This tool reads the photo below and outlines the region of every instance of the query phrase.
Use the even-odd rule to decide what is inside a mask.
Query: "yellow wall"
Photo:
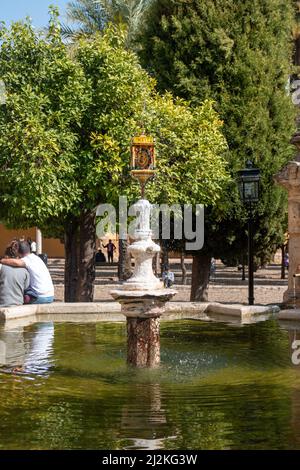
[[[9,230],[5,228],[1,223],[0,226],[0,255],[3,256],[6,246],[11,242],[13,238],[18,238],[25,237],[25,239],[30,238],[33,240],[36,240],[36,232],[35,228],[30,229],[26,230]],[[59,241],[61,240],[43,238],[43,242],[42,249],[43,253],[47,253],[48,257],[52,257],[56,258],[64,257],[64,245]]]

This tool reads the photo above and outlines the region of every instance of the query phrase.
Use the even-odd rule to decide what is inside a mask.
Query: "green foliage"
[[[32,225],[35,221],[41,223],[47,218],[58,216],[70,209],[80,196],[80,192],[74,180],[75,170],[76,135],[72,129],[80,119],[88,98],[85,92],[86,80],[78,66],[71,60],[65,47],[61,42],[58,31],[54,29],[47,37],[37,39],[35,32],[29,23],[14,23],[10,31],[2,28],[0,60],[1,77],[5,85],[6,93],[6,102],[0,108],[0,171],[1,215],[5,214],[5,219],[10,223]]]
[[[183,100],[175,102],[169,93],[162,98],[155,91],[154,82],[140,66],[136,55],[124,48],[125,34],[112,27],[89,38],[82,38],[71,47],[62,41],[56,11],[53,10],[48,34],[36,33],[28,22],[14,24],[10,30],[3,29],[0,56],[1,78],[6,86],[6,103],[0,107],[0,193],[1,219],[15,226],[38,225],[50,234],[62,235],[64,227],[74,218],[78,218],[82,212],[92,210],[100,203],[116,203],[120,194],[136,195],[129,170],[131,137],[144,127],[156,136],[159,167],[157,181],[149,190],[153,199],[163,202],[204,202],[215,205],[228,179],[222,152],[227,147],[220,129],[222,124],[209,101],[192,110]]]
[[[226,163],[223,157],[227,144],[221,132],[222,123],[214,109],[212,101],[206,101],[202,105],[192,109],[182,100],[174,101],[169,92],[162,97],[157,95],[152,105],[150,116],[149,131],[156,137],[158,158],[157,166],[158,172],[157,177],[147,190],[150,200],[160,203],[199,204],[210,204],[215,205],[219,200],[229,180],[229,175],[226,176]]]
[[[206,99],[213,99],[224,125],[224,132],[229,148],[227,159],[232,176],[250,159],[260,168],[262,173],[261,198],[256,211],[256,253],[265,254],[281,243],[283,234],[286,229],[286,196],[283,190],[274,186],[272,177],[291,158],[293,150],[288,143],[293,133],[295,112],[286,90],[292,55],[291,33],[293,21],[293,0],[246,0],[240,3],[233,0],[155,0],[150,9],[139,39],[141,46],[140,55],[143,65],[156,77],[160,91],[169,90],[196,106]],[[240,250],[244,247],[245,216],[240,205],[235,185],[230,185],[227,196],[217,208],[207,211],[207,225],[206,236],[208,249],[218,255],[222,252]]]

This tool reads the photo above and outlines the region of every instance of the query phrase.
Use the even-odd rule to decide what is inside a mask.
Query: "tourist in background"
[[[287,253],[285,253],[284,258],[284,265],[287,270],[289,269],[289,254]]]
[[[109,263],[113,263],[113,259],[114,251],[116,250],[116,246],[114,244],[111,239],[110,239],[107,245],[103,245],[103,247],[107,249],[107,255],[108,261]]]
[[[95,259],[96,264],[97,263],[101,263],[106,262],[106,259],[104,254],[101,249],[102,248],[98,248]]]
[[[35,241],[33,240],[31,243],[30,247],[31,249],[31,253],[37,254],[37,245]]]
[[[171,271],[170,271],[169,267],[166,267],[165,271],[163,273],[162,278],[164,283],[164,287],[166,288],[170,288],[173,284],[175,279],[174,273]]]

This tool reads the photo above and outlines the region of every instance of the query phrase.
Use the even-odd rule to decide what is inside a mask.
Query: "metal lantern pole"
[[[254,305],[254,271],[253,250],[253,220],[251,207],[250,206],[248,221],[248,304],[250,305]]]
[[[254,237],[253,216],[253,205],[258,201],[259,193],[259,186],[260,172],[258,168],[253,168],[252,162],[248,161],[245,169],[238,172],[239,176],[239,187],[241,199],[244,205],[246,206],[248,214],[248,301],[249,305],[254,305],[254,252],[253,241]]]

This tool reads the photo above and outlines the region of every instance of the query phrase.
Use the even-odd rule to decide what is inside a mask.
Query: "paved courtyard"
[[[245,281],[241,281],[241,273],[236,268],[226,267],[221,263],[217,263],[216,273],[212,276],[209,288],[209,301],[223,302],[228,303],[247,303],[248,295],[248,291],[247,276]],[[272,264],[263,269],[259,269],[255,274],[255,304],[279,304],[282,302],[283,294],[287,287],[287,279],[280,279],[280,266],[277,264]],[[111,266],[107,264],[102,266],[97,266],[96,275],[95,301],[99,301],[103,300],[108,301],[112,300],[109,292],[119,284],[117,274],[117,266]],[[187,260],[186,264],[187,270],[187,285],[182,285],[182,280],[179,260],[172,260],[170,263],[171,269],[175,274],[175,288],[179,291],[174,300],[180,301],[188,301],[190,294],[191,272],[191,260]],[[64,288],[63,282],[64,270],[64,261],[60,259],[51,259],[49,262],[49,268],[55,284],[56,300],[62,301]]]

